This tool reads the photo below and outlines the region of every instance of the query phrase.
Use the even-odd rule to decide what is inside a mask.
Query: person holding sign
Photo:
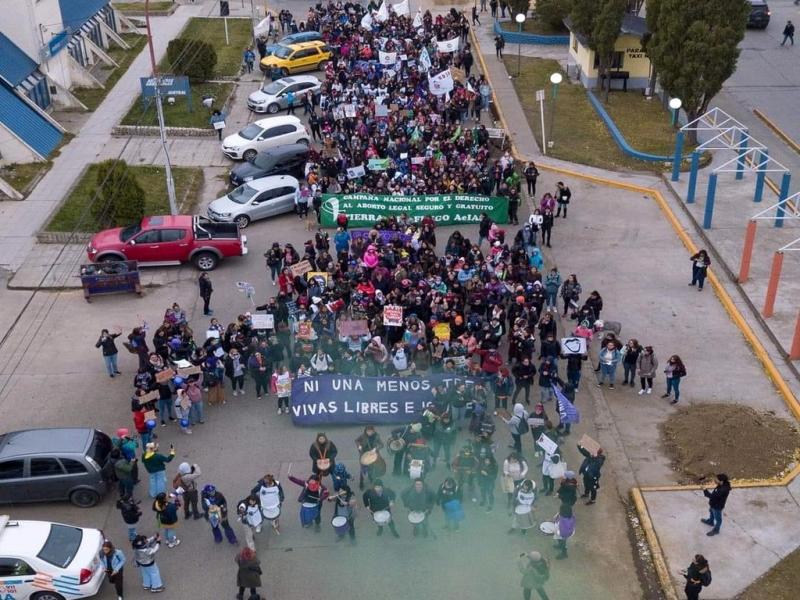
[[[585,457],[580,467],[579,472],[583,477],[584,493],[580,496],[583,498],[590,497],[586,504],[590,505],[595,503],[601,474],[601,470],[606,458],[602,449],[598,447],[595,454],[590,453],[587,449],[578,443],[578,450]]]

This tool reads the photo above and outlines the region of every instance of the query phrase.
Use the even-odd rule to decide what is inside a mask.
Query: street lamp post
[[[515,20],[518,25],[518,32],[520,35],[522,31],[522,27],[526,17],[524,13],[519,13],[515,16]],[[519,78],[521,70],[521,35],[518,39],[518,56],[517,69],[516,76]]]
[[[678,122],[679,111],[682,106],[682,101],[678,98],[671,98],[668,104],[670,109],[672,110],[672,117],[671,124],[673,128],[677,126]]]
[[[558,72],[554,72],[549,78],[552,85],[552,103],[550,125],[550,135],[549,146],[554,145],[554,123],[556,102],[559,84],[563,81],[563,76]]]

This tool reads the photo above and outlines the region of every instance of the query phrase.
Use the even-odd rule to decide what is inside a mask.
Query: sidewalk
[[[146,47],[133,62],[127,71],[81,129],[79,134],[63,149],[50,170],[24,201],[0,203],[0,267],[14,271],[20,266],[35,243],[35,234],[42,227],[62,198],[73,186],[89,163],[99,160],[111,137],[111,130],[121,119],[140,92],[139,78],[150,74],[150,57]],[[190,17],[207,15],[210,7],[201,3],[181,6],[172,16],[150,19],[156,57],[162,57],[170,40],[177,36]]]

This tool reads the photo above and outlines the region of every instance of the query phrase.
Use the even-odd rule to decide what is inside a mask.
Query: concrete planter
[[[569,35],[543,35],[520,32],[515,32],[507,31],[502,28],[497,20],[494,21],[494,34],[501,35],[506,43],[521,44],[558,45],[569,45]]]
[[[137,126],[117,125],[112,130],[112,136],[117,137],[126,137],[130,136],[145,137],[157,137],[160,135],[158,126]],[[171,137],[216,137],[216,131],[212,129],[200,128],[173,127],[166,127],[166,134]]]
[[[48,232],[43,230],[36,233],[37,242],[45,244],[64,244],[68,243],[77,244],[85,244],[89,242],[93,234],[85,232],[75,232],[74,234],[69,232]]]

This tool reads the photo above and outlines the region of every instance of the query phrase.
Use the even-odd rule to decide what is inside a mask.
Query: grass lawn
[[[800,548],[795,550],[779,562],[764,575],[749,586],[736,600],[792,600],[797,598],[797,591],[800,584]]]
[[[547,149],[547,154],[556,158],[606,169],[648,171],[669,169],[665,164],[639,160],[627,156],[619,149],[604,124],[590,104],[585,89],[580,85],[562,83],[559,87],[554,120],[554,146]],[[675,134],[670,125],[670,118],[657,99],[646,100],[639,91],[625,93],[612,91],[606,108],[627,141],[635,150],[670,156],[674,149]],[[514,79],[514,85],[523,107],[524,112],[539,145],[541,145],[541,124],[538,104],[535,100],[535,90],[546,89],[548,99],[545,105],[545,126],[549,133],[551,118],[551,93],[550,74],[560,70],[557,61],[523,57],[521,65],[521,77]],[[516,72],[516,57],[505,57],[505,64],[509,73]],[[687,153],[692,149],[687,146],[683,151]]]
[[[96,232],[99,228],[89,210],[85,210],[92,199],[96,188],[97,165],[91,164],[88,168],[45,229],[52,232],[71,232],[76,228],[82,232]],[[128,166],[135,175],[146,194],[145,215],[169,214],[169,209],[164,168],[160,166]],[[199,193],[203,180],[203,170],[198,167],[172,167],[179,212],[183,214],[191,214],[199,198]]]
[[[124,12],[126,11],[139,12],[145,12],[145,2],[113,2],[112,4],[114,8]],[[173,6],[174,2],[171,0],[165,1],[154,1],[149,3],[150,12],[161,12],[168,11]]]
[[[77,88],[72,91],[87,107],[91,111],[95,110],[126,71],[132,62],[145,46],[147,36],[129,33],[121,35],[132,48],[126,50],[112,44],[111,48],[107,53],[118,63],[119,67],[113,69],[105,83],[105,88]]]
[[[568,35],[568,31],[565,27],[557,28],[552,27],[550,24],[536,20],[527,19],[523,24],[522,32],[526,33],[542,35]],[[511,32],[518,32],[518,26],[516,22],[512,20],[504,20],[499,22],[501,29]]]
[[[243,62],[243,52],[245,47],[253,44],[251,24],[250,19],[227,18],[229,42],[226,46],[224,18],[203,18],[195,17],[190,19],[180,35],[181,38],[194,39],[201,39],[213,44],[218,58],[214,74],[215,77],[239,75]],[[166,56],[161,64],[164,69],[168,66]]]
[[[52,161],[48,160],[40,162],[8,164],[0,167],[0,177],[4,180],[19,192],[26,196],[29,191],[28,186],[40,175],[47,171],[52,165]]]
[[[192,112],[187,111],[186,98],[176,97],[175,104],[170,106],[164,99],[163,104],[166,125],[173,127],[186,127],[209,128],[210,111],[202,105],[202,99],[205,94],[215,97],[215,107],[221,107],[230,94],[234,85],[230,83],[200,83],[191,85]],[[156,107],[153,101],[149,102],[145,110],[140,97],[133,104],[121,122],[122,125],[137,125],[158,126]]]

